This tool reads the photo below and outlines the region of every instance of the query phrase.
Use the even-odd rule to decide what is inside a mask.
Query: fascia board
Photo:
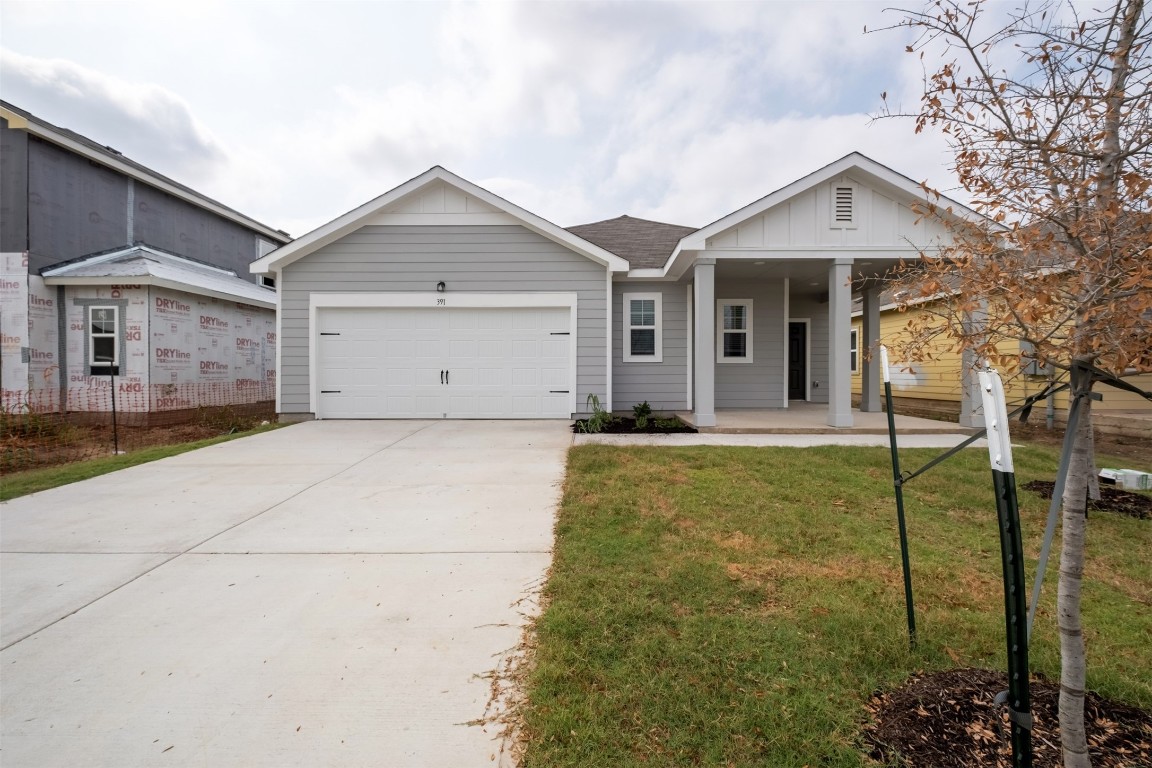
[[[286,245],[251,263],[250,272],[257,274],[266,274],[284,267],[322,247],[335,241],[359,228],[363,221],[400,199],[435,181],[442,181],[516,218],[527,228],[617,272],[625,272],[629,269],[627,261],[464,179],[439,166],[431,169]]]
[[[192,192],[158,175],[148,173],[117,159],[112,155],[98,151],[35,120],[31,120],[0,107],[0,116],[7,120],[10,128],[22,130],[139,181],[268,237],[276,242],[288,242],[291,238],[283,233],[222,205]]]

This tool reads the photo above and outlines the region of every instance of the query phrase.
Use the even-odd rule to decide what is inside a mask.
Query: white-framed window
[[[88,340],[90,375],[102,373],[119,373],[120,360],[119,306],[88,306]]]
[[[259,279],[261,286],[271,289],[275,289],[276,285],[275,278],[267,275],[262,275]]]
[[[718,363],[751,363],[753,359],[753,301],[749,299],[723,299],[717,301],[716,318],[716,329],[717,333],[716,352]]]
[[[624,333],[623,362],[662,362],[662,293],[625,293],[623,297],[623,327]]]
[[[850,355],[850,369],[852,373],[858,372],[859,368],[858,332],[858,329],[854,328],[850,330],[850,343],[849,347]]]

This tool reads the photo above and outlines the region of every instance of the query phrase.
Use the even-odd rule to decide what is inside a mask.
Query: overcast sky
[[[4,99],[54,124],[77,131],[271,226],[298,236],[438,164],[564,227],[625,214],[699,227],[855,150],[913,178],[952,192],[948,150],[938,136],[916,135],[907,121],[872,121],[883,91],[897,104],[915,105],[921,86],[920,61],[904,52],[908,37],[900,32],[863,33],[898,21],[886,4],[867,1],[630,3],[558,2],[484,3],[207,0],[133,2],[0,0],[0,93]]]

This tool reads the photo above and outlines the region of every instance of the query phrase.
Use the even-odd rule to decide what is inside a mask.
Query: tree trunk
[[[1093,470],[1091,453],[1092,439],[1091,400],[1083,396],[1063,497],[1062,546],[1057,600],[1061,655],[1061,685],[1059,703],[1059,721],[1065,768],[1090,768],[1084,720],[1084,695],[1086,680],[1085,646],[1082,634],[1080,605],[1086,530],[1086,505],[1090,474]],[[1073,377],[1081,379],[1073,385],[1073,393],[1091,391],[1091,375],[1073,368]]]

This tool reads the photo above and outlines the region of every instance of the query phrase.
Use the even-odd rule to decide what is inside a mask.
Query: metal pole
[[[900,467],[894,417],[887,349],[882,345],[880,349],[889,434],[894,488],[901,552],[907,620],[910,648],[915,650],[917,640],[916,636],[915,613],[911,577],[902,487],[903,483]]]
[[[119,455],[118,444],[117,415],[116,400],[115,371],[114,360],[109,360],[108,368],[111,392],[112,420],[114,443],[114,455]]]
[[[1008,710],[1011,727],[1012,768],[1031,768],[1033,761],[1031,738],[1032,720],[1030,705],[1027,614],[1025,594],[1022,540],[1006,405],[1002,382],[998,374],[987,367],[979,373],[987,432],[988,446],[999,524],[1004,585],[1006,641],[1008,662]],[[1002,693],[996,701],[1004,701]]]

